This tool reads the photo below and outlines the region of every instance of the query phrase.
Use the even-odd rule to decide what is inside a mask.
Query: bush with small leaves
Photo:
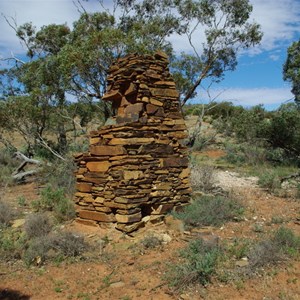
[[[174,213],[174,216],[184,222],[185,226],[189,227],[208,226],[219,226],[228,221],[237,220],[240,218],[244,211],[243,206],[236,200],[225,197],[219,196],[202,196],[194,200],[190,205],[185,207],[183,211],[181,212]]]
[[[144,247],[144,248],[149,249],[153,249],[157,247],[162,245],[162,241],[159,237],[152,234],[148,234],[150,235],[145,236],[141,243]]]
[[[201,239],[196,239],[198,240],[191,241],[187,247],[183,249],[179,252],[179,256],[183,259],[180,263],[174,265],[170,265],[166,277],[171,286],[178,290],[182,290],[192,284],[199,283],[204,285],[210,282],[212,274],[215,274],[219,259],[222,255],[222,250],[218,246],[205,244],[205,242]]]
[[[14,214],[11,208],[7,203],[0,199],[0,227],[4,227],[8,226],[11,221],[12,221]]]
[[[60,232],[50,237],[50,242],[51,248],[57,251],[61,254],[67,257],[73,257],[81,255],[88,247],[87,243],[84,241],[84,237],[80,235],[70,232]]]
[[[38,211],[53,211],[58,220],[69,220],[75,217],[75,211],[73,202],[66,197],[63,189],[59,188],[55,189],[48,185],[48,186],[41,191],[41,195],[40,199],[32,203],[34,209]]]
[[[52,225],[48,215],[45,213],[33,213],[35,214],[30,214],[26,219],[24,226],[24,229],[29,240],[30,239],[45,236],[51,231],[52,227]]]
[[[48,236],[40,236],[29,241],[29,243],[28,247],[25,252],[23,258],[26,264],[29,265],[33,264],[34,262],[40,265],[42,263],[46,260],[48,253],[48,252],[51,248],[51,245]]]
[[[280,227],[271,237],[256,244],[251,248],[248,254],[249,260],[249,266],[248,271],[252,273],[258,270],[263,267],[271,265],[277,264],[298,253],[300,249],[300,237],[296,235],[292,230],[284,227]]]
[[[200,190],[205,192],[209,192],[212,191],[215,185],[216,180],[215,179],[215,172],[214,167],[206,165],[192,165],[191,168],[191,177],[190,175],[192,188],[195,190]]]

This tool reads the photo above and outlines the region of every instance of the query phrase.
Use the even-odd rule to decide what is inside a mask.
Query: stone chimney
[[[179,96],[173,79],[169,72],[167,55],[158,51],[154,56],[147,56],[130,55],[115,62],[109,70],[107,81],[108,87],[102,101],[111,101],[116,115],[108,121],[106,125],[99,130],[90,133],[90,141],[89,152],[80,154],[75,157],[78,167],[76,174],[77,182],[77,190],[75,198],[78,221],[85,223],[113,223],[117,229],[129,233],[141,227],[147,222],[155,222],[162,221],[167,212],[189,203],[191,191],[189,177],[187,150],[180,142],[187,137],[186,126],[180,109]]]

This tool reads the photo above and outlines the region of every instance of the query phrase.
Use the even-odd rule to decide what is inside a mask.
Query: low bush
[[[32,202],[33,208],[39,211],[53,211],[58,220],[69,220],[75,217],[75,211],[73,202],[65,196],[64,189],[60,188],[54,189],[49,185],[41,191],[41,195],[40,199],[36,200],[37,201]]]
[[[253,166],[258,165],[260,165],[266,162],[267,153],[266,149],[260,146],[246,143],[238,144],[237,145],[233,144],[228,144],[228,142],[225,146],[226,156],[225,155],[225,160],[232,164],[238,165],[239,166],[245,164]]]
[[[157,247],[162,245],[162,240],[158,237],[152,234],[148,234],[150,235],[145,236],[143,240],[141,240],[141,244],[142,244],[144,248],[149,249],[153,249]]]
[[[277,167],[270,168],[266,168],[262,170],[258,173],[259,181],[258,179],[258,184],[262,187],[267,189],[271,192],[276,193],[280,190],[282,186],[281,183],[281,179],[285,177],[298,171],[296,168],[290,167],[277,166]]]
[[[40,236],[38,237],[33,239],[27,242],[27,244],[28,244],[24,253],[23,259],[27,265],[31,265],[31,264],[35,263],[39,265],[45,261],[47,257],[48,253],[48,252],[51,248],[50,242],[48,236]]]
[[[206,165],[192,165],[191,168],[191,178],[190,176],[192,188],[195,190],[201,190],[205,192],[209,192],[213,190],[215,183],[215,178],[214,167]]]
[[[24,229],[28,239],[37,238],[37,237],[46,236],[51,231],[52,227],[52,226],[51,222],[47,214],[43,213],[37,213],[35,214],[30,214],[27,218],[24,225]]]
[[[25,235],[19,230],[18,230],[11,228],[0,229],[0,256],[2,260],[6,260],[19,259],[21,258],[26,240]]]
[[[54,190],[58,190],[63,191],[64,194],[70,196],[74,194],[75,188],[75,178],[74,173],[75,167],[73,159],[68,157],[65,161],[59,160],[54,161],[49,165],[44,164],[41,174],[40,178],[41,184],[46,184]]]
[[[0,152],[0,184],[4,185],[11,184],[13,181],[12,176],[11,176],[13,172],[17,167],[19,163],[16,159],[13,158],[13,156],[12,152],[6,149],[1,149]]]
[[[271,265],[277,264],[283,261],[289,257],[293,256],[299,252],[300,248],[300,237],[296,235],[292,230],[284,227],[280,227],[271,237],[256,244],[251,248],[248,254],[249,260],[249,269],[251,273],[255,272],[261,268]]]
[[[88,244],[84,240],[83,236],[68,232],[52,232],[47,235],[43,236],[39,236],[31,239],[27,241],[27,244],[23,259],[29,265],[35,263],[39,265],[48,260],[59,258],[66,258],[79,256],[88,248]]]
[[[12,221],[14,214],[12,208],[7,203],[0,199],[0,228],[8,226],[11,221]]]
[[[182,261],[177,264],[173,265],[169,265],[169,269],[167,273],[166,278],[170,285],[176,289],[181,290],[193,284],[198,283],[204,285],[210,282],[211,276],[215,274],[219,259],[222,255],[222,250],[218,246],[206,245],[202,239],[196,239],[198,240],[191,241],[187,247],[183,249],[179,252],[179,256]]]
[[[81,255],[88,247],[87,243],[84,240],[83,236],[70,232],[59,232],[51,237],[50,240],[50,245],[52,249],[56,250],[60,254],[61,254],[66,257],[75,257]]]
[[[219,226],[228,221],[236,220],[241,217],[244,211],[243,206],[236,200],[225,197],[219,196],[203,196],[194,200],[190,205],[185,207],[185,208],[182,212],[174,213],[174,216],[184,222],[185,226],[189,227],[210,226]]]

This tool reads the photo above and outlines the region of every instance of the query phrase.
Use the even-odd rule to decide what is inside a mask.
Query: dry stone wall
[[[107,93],[103,96],[103,101],[111,101],[116,114],[101,130],[90,132],[90,145],[88,153],[82,153],[75,156],[78,167],[76,174],[77,182],[77,190],[75,197],[78,221],[89,223],[114,223],[117,229],[128,233],[134,231],[148,222],[155,222],[161,220],[166,212],[181,207],[189,202],[191,191],[189,177],[187,150],[181,143],[182,139],[186,138],[187,130],[179,106],[179,96],[176,90],[174,81],[169,73],[167,56],[163,53],[159,52],[152,56],[145,56],[131,55],[119,60],[109,69]]]

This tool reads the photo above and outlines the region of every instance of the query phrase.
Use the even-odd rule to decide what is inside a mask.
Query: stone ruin
[[[180,143],[187,135],[186,126],[181,111],[179,101],[179,95],[176,90],[174,81],[169,72],[167,56],[163,52],[158,52],[153,56],[148,55],[144,56],[132,55],[119,59],[110,68],[107,80],[108,85],[107,92],[103,97],[103,101],[111,101],[116,115],[107,122],[105,126],[98,130],[90,132],[90,141],[89,152],[76,155],[75,159],[78,166],[76,173],[77,183],[77,190],[75,197],[78,222],[89,224],[114,223],[116,228],[124,232],[129,233],[139,228],[147,222],[160,222],[168,211],[182,207],[189,203],[191,190],[189,181],[188,154],[187,148]]]

